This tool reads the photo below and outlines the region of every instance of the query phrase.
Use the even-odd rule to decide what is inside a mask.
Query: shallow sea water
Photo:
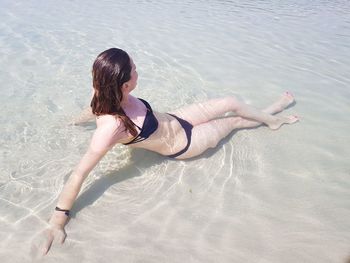
[[[0,0],[0,84],[2,112],[0,116],[0,254],[1,262],[276,262],[345,262],[350,256],[350,168],[349,164],[350,148],[349,123],[350,107],[350,3],[346,1],[213,1],[72,1],[19,1]],[[297,103],[285,112],[298,115],[302,118],[298,124],[286,126],[275,132],[264,127],[236,132],[199,158],[187,161],[173,161],[148,151],[116,146],[90,174],[72,211],[72,218],[66,228],[68,236],[63,246],[55,243],[46,258],[36,258],[37,235],[45,228],[64,183],[86,149],[95,125],[73,127],[66,124],[89,103],[91,91],[91,65],[97,54],[110,47],[120,47],[129,52],[138,67],[139,79],[134,95],[144,98],[158,111],[165,111],[210,98],[234,94],[259,108],[269,105],[288,89],[296,96]]]

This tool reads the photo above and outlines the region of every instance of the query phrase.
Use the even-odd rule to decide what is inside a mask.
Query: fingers
[[[48,246],[47,243],[49,242],[48,238],[47,231],[42,231],[33,237],[31,245],[30,254],[31,260],[32,258],[32,262],[37,262],[34,260],[37,260],[46,254],[48,250]]]
[[[42,251],[43,255],[46,255],[50,249],[53,241],[54,237],[51,233],[49,233],[48,238],[45,243],[42,249]]]
[[[60,243],[61,244],[63,244],[66,238],[66,233],[64,231],[60,231],[59,235],[58,240]]]
[[[76,126],[78,123],[74,120],[72,120],[68,122],[68,126]]]
[[[50,249],[53,243],[53,242],[57,241],[61,244],[63,244],[65,240],[66,236],[66,234],[64,230],[50,229],[49,229],[45,232],[46,238],[45,243],[42,248],[42,251],[43,255],[46,255]]]

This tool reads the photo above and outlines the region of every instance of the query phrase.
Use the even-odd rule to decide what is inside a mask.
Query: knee
[[[231,97],[227,97],[227,100],[230,106],[234,112],[238,111],[240,108],[241,103],[240,102],[236,96],[229,96]]]
[[[219,139],[217,138],[218,137],[213,135],[212,137],[208,139],[207,144],[207,148],[216,148],[219,142]]]
[[[217,145],[219,140],[219,132],[214,129],[209,129],[205,135],[203,132],[203,136],[200,136],[201,139],[199,140],[192,140],[191,145],[193,148],[199,151],[204,151],[209,148],[215,148]]]
[[[216,148],[219,142],[217,141],[214,142],[214,140],[209,146],[209,148]]]

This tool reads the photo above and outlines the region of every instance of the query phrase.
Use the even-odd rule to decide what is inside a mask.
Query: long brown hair
[[[137,131],[133,123],[125,113],[120,104],[123,98],[123,94],[121,89],[123,84],[124,83],[130,80],[132,67],[129,55],[123,50],[116,48],[112,48],[102,52],[96,59],[93,65],[92,72],[94,95],[91,102],[92,112],[97,116],[105,114],[110,114],[120,118],[126,128],[133,136],[137,136]]]

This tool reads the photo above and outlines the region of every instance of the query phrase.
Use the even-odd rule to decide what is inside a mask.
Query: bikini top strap
[[[149,103],[146,101],[140,98],[137,98],[144,103],[147,109],[151,112],[153,112],[153,111]]]
[[[140,127],[136,124],[130,119],[130,120],[141,132],[142,128]]]
[[[147,109],[151,112],[153,112],[151,107],[149,103],[146,101],[140,98],[138,98],[139,100],[143,102]],[[142,131],[142,128],[140,127],[136,124],[129,118],[132,123],[141,131]]]

